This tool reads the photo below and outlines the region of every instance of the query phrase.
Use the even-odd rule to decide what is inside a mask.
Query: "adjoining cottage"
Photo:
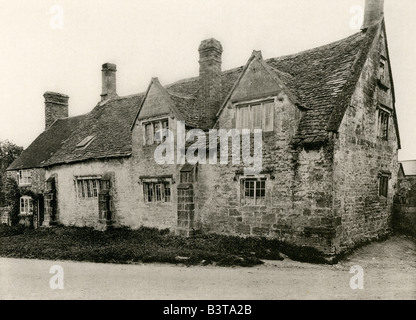
[[[222,44],[214,39],[203,40],[199,48],[199,76],[163,86],[156,78],[152,79],[146,92],[119,98],[116,89],[116,65],[107,63],[102,66],[102,99],[91,112],[85,115],[68,118],[68,97],[57,93],[45,92],[46,129],[7,170],[17,178],[23,195],[20,200],[22,222],[45,226],[55,223],[102,228],[116,226],[168,228],[182,235],[190,235],[196,231],[248,236],[262,236],[276,238],[291,244],[314,247],[330,258],[363,242],[381,237],[390,232],[393,198],[396,190],[400,142],[395,105],[395,98],[383,11],[384,1],[367,0],[362,30],[343,40],[296,54],[264,60],[260,51],[254,51],[245,66],[225,71],[221,67]],[[185,131],[198,127],[206,132],[210,129],[263,129],[263,165],[260,174],[245,175],[242,165],[224,164],[172,164],[158,165],[153,155],[160,142],[155,136],[159,129],[169,129],[177,136],[180,122],[185,122]]]

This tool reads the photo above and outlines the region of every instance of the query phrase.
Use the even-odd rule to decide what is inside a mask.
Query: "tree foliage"
[[[6,140],[4,141],[0,141],[0,206],[8,205],[6,197],[6,194],[10,193],[8,189],[11,185],[12,182],[7,181],[7,177],[6,170],[12,163],[21,153],[23,151],[23,147],[18,146],[11,142]]]

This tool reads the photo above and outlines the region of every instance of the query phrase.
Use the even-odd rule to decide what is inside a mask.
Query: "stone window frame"
[[[102,177],[100,176],[76,176],[74,180],[75,184],[75,192],[78,200],[97,200],[100,192],[101,182]]]
[[[28,169],[23,169],[18,171],[18,185],[21,186],[28,186],[32,184],[32,170]]]
[[[173,203],[172,195],[172,191],[173,179],[170,175],[169,177],[161,176],[160,177],[156,176],[157,177],[142,177],[141,180],[143,196],[143,200],[145,204],[169,203]],[[153,200],[149,201],[149,191]],[[157,196],[157,190],[159,190],[159,199]]]
[[[389,135],[390,121],[392,114],[392,110],[386,106],[379,104],[377,108],[377,138],[382,140],[384,141],[388,141],[389,139]]]
[[[274,132],[275,118],[276,97],[269,97],[265,98],[248,101],[234,103],[235,111],[235,128],[240,130],[245,129],[249,129],[252,131],[255,129],[261,129],[265,132]],[[253,125],[253,121],[250,121],[249,128],[244,127],[241,118],[241,110],[244,108],[249,108],[249,115],[248,120],[252,120],[256,118],[252,115],[253,107],[258,107],[256,106],[261,106],[261,122],[260,127]],[[268,127],[265,128],[265,122],[267,118],[266,116],[267,114],[266,110],[265,105],[272,105],[270,112],[273,114],[268,118],[270,122]]]
[[[240,176],[238,180],[239,186],[239,205],[242,207],[255,207],[266,206],[267,200],[267,195],[268,183],[269,177],[266,175],[254,175],[252,176]],[[245,183],[247,180],[256,181],[253,192],[254,194],[254,204],[252,203],[246,203],[245,198],[245,188],[246,184]],[[257,195],[256,197],[257,189],[257,182],[264,182],[264,194],[263,201],[260,203],[257,202]]]
[[[34,210],[33,207],[33,201],[32,197],[28,196],[21,196],[19,200],[19,213],[20,215],[25,216],[33,215]],[[22,210],[23,207],[23,212]],[[23,202],[23,206],[22,204]]]
[[[156,138],[155,135],[156,128],[156,124],[158,125],[158,129],[156,130],[165,129],[169,130],[171,126],[170,117],[167,115],[164,116],[156,118],[148,119],[141,121],[141,125],[143,130],[143,145],[145,146],[149,146],[162,143],[161,139]],[[147,131],[147,127],[150,126],[150,130],[151,129],[149,133]]]

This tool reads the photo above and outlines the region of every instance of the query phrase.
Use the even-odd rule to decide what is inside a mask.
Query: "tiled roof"
[[[379,26],[377,25],[365,32],[360,32],[340,41],[293,55],[269,59],[264,61],[301,103],[306,108],[293,143],[312,143],[325,141],[328,129],[335,126],[343,116],[345,109],[345,102],[350,99],[357,81],[374,35]],[[131,156],[131,125],[136,116],[145,93],[124,97],[118,97],[99,104],[89,113],[80,117],[57,121],[52,128],[41,134],[13,165],[13,168],[43,166],[95,159]],[[198,127],[198,115],[199,77],[193,77],[165,86],[175,106],[184,117],[189,126]],[[225,100],[243,71],[244,67],[241,67],[222,72],[222,100]],[[95,137],[86,148],[76,148],[77,144],[89,136]],[[59,131],[55,139],[51,139],[51,129]],[[40,153],[38,149],[46,149]]]
[[[84,115],[61,119],[56,120],[51,127],[50,127],[38,136],[22,153],[8,168],[8,170],[14,170],[34,168],[42,167],[45,163],[53,154],[58,151],[81,121],[82,121],[87,117]]]
[[[102,104],[98,104],[91,112],[86,115],[84,119],[73,131],[71,135],[62,146],[44,165],[48,165],[81,161],[92,159],[108,158],[124,156],[129,156],[131,153],[131,133],[130,129],[131,123],[143,98],[143,94],[112,99]],[[88,136],[94,136],[94,140],[85,148],[77,148],[77,145]]]

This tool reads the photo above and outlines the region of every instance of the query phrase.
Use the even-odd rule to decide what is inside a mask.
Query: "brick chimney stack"
[[[365,8],[363,25],[361,29],[364,30],[370,27],[380,20],[383,17],[384,13],[384,0],[366,0],[365,4]]]
[[[68,103],[69,97],[63,94],[52,92],[45,92],[43,96],[44,96],[45,100],[45,130],[49,128],[53,124],[55,120],[68,117]]]
[[[116,88],[116,64],[106,63],[102,65],[102,88],[101,101],[104,101],[111,98],[117,97]]]
[[[199,62],[200,67],[199,71],[200,81],[200,92],[199,101],[200,107],[199,122],[202,129],[207,129],[212,127],[214,123],[216,113],[220,107],[221,99],[221,65],[222,61],[221,57],[223,50],[221,43],[217,40],[213,38],[202,41],[199,47],[199,53],[200,57]]]

